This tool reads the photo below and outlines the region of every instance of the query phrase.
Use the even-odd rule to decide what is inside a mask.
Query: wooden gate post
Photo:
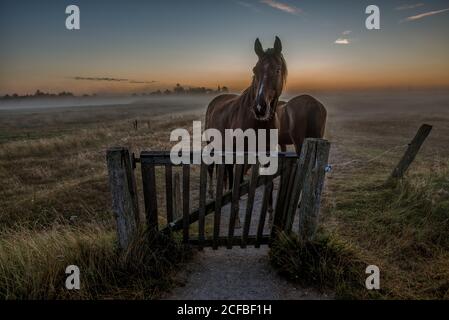
[[[405,153],[400,161],[393,171],[391,175],[390,179],[398,179],[402,178],[409,167],[414,160],[421,147],[425,140],[432,130],[432,126],[425,124],[423,124],[418,131],[416,135],[412,141],[409,145]]]
[[[299,235],[304,240],[312,240],[316,233],[318,222],[322,192],[325,178],[325,169],[328,164],[328,160],[330,148],[330,144],[328,141],[321,139],[309,139],[316,145],[315,150],[311,155],[311,161],[304,182],[299,214]]]
[[[109,179],[109,183],[112,196],[112,209],[116,219],[117,227],[118,242],[121,249],[126,249],[130,244],[139,229],[140,222],[136,184],[132,163],[129,150],[125,148],[114,148],[107,150],[107,156],[106,154]]]
[[[312,171],[312,159],[315,160],[316,148],[316,143],[311,139],[306,139],[303,144],[300,156],[296,164],[296,170],[291,191],[290,201],[287,205],[286,219],[285,224],[285,231],[289,233],[292,229],[293,224],[295,215],[298,207],[298,203],[305,184],[305,180],[307,176],[307,172]]]

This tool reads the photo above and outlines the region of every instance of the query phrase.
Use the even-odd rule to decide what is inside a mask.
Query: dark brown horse
[[[279,98],[283,90],[287,75],[287,67],[282,54],[282,45],[280,40],[277,36],[273,48],[264,51],[258,38],[255,42],[255,51],[258,57],[258,61],[253,70],[253,77],[251,85],[240,95],[228,94],[221,95],[217,97],[209,104],[206,114],[206,129],[218,129],[224,138],[225,136],[225,129],[241,129],[244,131],[248,129],[276,129],[276,110]],[[226,170],[228,174],[229,186],[232,186],[232,165],[228,165]],[[210,166],[209,171],[210,181],[212,181],[213,170],[214,166]]]
[[[316,99],[308,95],[302,95],[291,99],[288,103],[280,102],[277,110],[277,114],[279,127],[279,144],[282,151],[286,152],[286,145],[294,145],[296,151],[298,155],[300,154],[303,142],[307,138],[323,138],[326,124],[327,112],[324,106]]]

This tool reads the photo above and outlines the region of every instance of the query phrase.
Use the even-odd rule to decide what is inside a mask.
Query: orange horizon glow
[[[147,93],[158,90],[171,89],[178,83],[185,87],[205,87],[213,89],[224,85],[234,92],[239,92],[249,86],[257,56],[254,51],[255,40],[259,37],[264,49],[273,47],[275,35],[280,37],[289,72],[285,92],[302,92],[310,90],[349,90],[399,88],[449,88],[449,44],[447,37],[449,11],[443,0],[433,0],[418,8],[397,11],[398,4],[382,0],[382,26],[380,30],[368,30],[364,25],[366,4],[362,0],[343,7],[336,1],[303,1],[298,5],[302,9],[294,12],[255,1],[252,7],[244,6],[238,1],[112,1],[105,7],[97,1],[83,1],[79,3],[83,10],[81,30],[69,31],[64,26],[64,5],[58,2],[12,1],[4,3],[1,11],[0,94],[32,94],[38,90],[54,93],[68,91],[77,95],[88,94],[120,94]]]
[[[118,83],[95,81],[77,81],[70,79],[63,79],[42,81],[29,79],[28,83],[13,82],[1,84],[1,95],[10,94],[33,94],[37,90],[53,93],[68,91],[77,95],[88,94],[117,94],[148,93],[159,90],[171,89],[178,83],[185,87],[203,87],[215,89],[219,86],[226,86],[233,92],[240,92],[249,86],[251,82],[251,73],[246,75],[224,76],[211,80],[204,76],[198,76],[194,78],[182,77],[175,79],[168,78],[151,84],[139,84],[116,82]],[[290,72],[284,92],[299,92],[307,90],[352,90],[396,88],[401,89],[409,88],[418,89],[449,88],[449,74],[444,69],[437,72],[432,72],[416,74],[410,72],[386,74],[381,72],[361,73],[357,74],[353,73],[329,72],[322,74],[304,71],[298,72]],[[136,82],[146,80],[135,77]]]

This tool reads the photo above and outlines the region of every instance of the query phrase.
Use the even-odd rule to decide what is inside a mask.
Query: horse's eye
[[[281,72],[281,68],[278,68],[276,71],[277,74],[280,74]]]

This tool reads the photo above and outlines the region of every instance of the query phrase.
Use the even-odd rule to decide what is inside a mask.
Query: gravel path
[[[277,300],[329,299],[329,297],[308,289],[295,286],[280,277],[270,265],[268,259],[268,248],[265,246],[259,249],[250,248],[244,249],[236,247],[231,250],[223,248],[216,251],[208,248],[197,254],[193,261],[188,264],[180,276],[181,280],[186,285],[175,289],[165,298],[173,300]]]
[[[229,250],[225,248],[219,248],[219,250],[213,250],[209,248],[197,253],[192,261],[185,266],[178,279],[184,285],[174,289],[165,299],[176,300],[249,300],[253,299],[260,300],[291,300],[314,299],[329,299],[330,297],[309,289],[298,287],[281,278],[271,266],[268,259],[268,246],[263,246],[259,249],[250,246],[245,249],[238,247]],[[250,235],[254,235],[258,222],[258,216],[261,206],[263,189],[259,188],[256,193],[253,215],[250,231]],[[221,233],[225,235],[229,221],[230,205],[223,207]],[[243,225],[246,206],[246,196],[240,200],[240,218]],[[235,235],[241,235],[242,229],[236,229]],[[267,225],[264,233],[268,233]]]

